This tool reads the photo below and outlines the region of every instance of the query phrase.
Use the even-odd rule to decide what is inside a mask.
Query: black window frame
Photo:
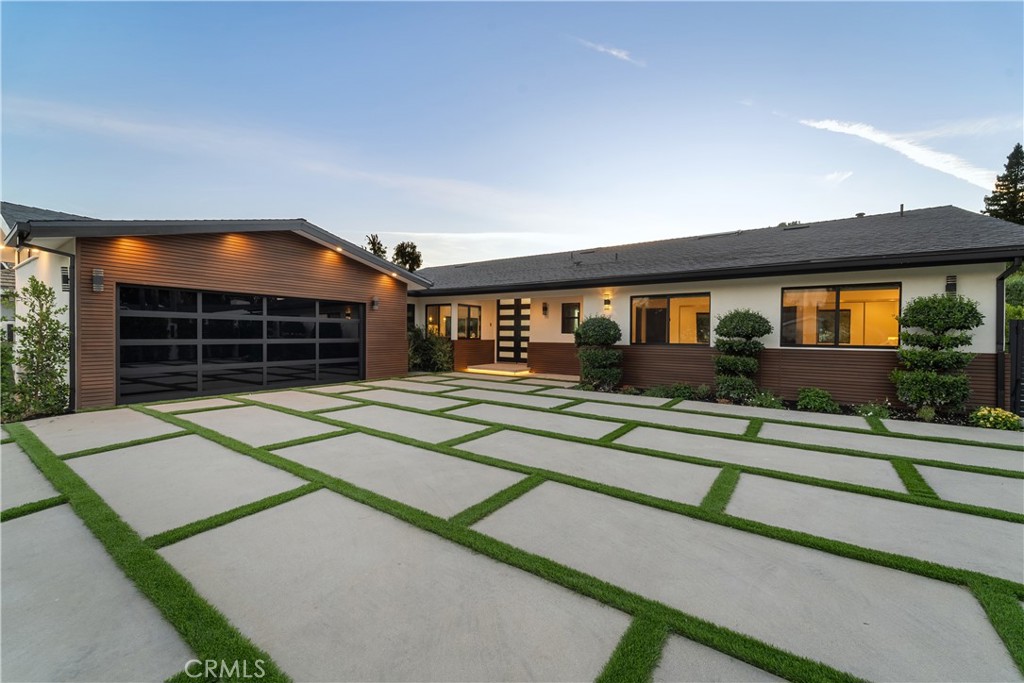
[[[561,304],[561,334],[574,334],[581,323],[582,315],[582,302],[577,301],[575,302],[565,302]],[[574,309],[574,313],[567,315],[567,307],[571,307],[570,311]],[[567,326],[571,329],[566,330]]]
[[[426,333],[451,339],[451,327],[453,316],[452,304],[427,304],[425,308],[424,329]],[[444,306],[449,308],[448,325],[447,331],[442,330],[441,310]],[[437,325],[438,332],[434,333],[430,331],[431,323],[430,324],[431,309],[436,309]]]
[[[706,347],[710,346],[710,314],[712,295],[710,291],[705,292],[635,295],[631,296],[629,309],[630,323],[629,337],[630,345],[643,346],[669,346]],[[679,298],[708,298],[709,312],[705,314],[697,313],[698,321],[702,319],[701,316],[706,316],[707,326],[707,341],[687,342],[670,342],[671,318],[671,300]],[[635,314],[634,303],[635,299],[666,299],[665,336],[666,342],[652,342],[634,341],[634,334]],[[699,340],[701,331],[698,326],[696,333]]]
[[[861,345],[849,343],[842,343],[843,313],[847,313],[847,333],[851,329],[849,319],[850,309],[841,309],[843,291],[890,289],[897,289],[897,317],[902,311],[902,281],[897,282],[869,283],[853,283],[834,285],[815,285],[787,287],[780,288],[780,310],[779,343],[781,348],[799,348],[810,349],[814,348],[837,349],[871,349],[894,350],[900,348],[901,325],[896,318],[896,333],[897,343],[893,345]],[[835,309],[831,312],[833,316],[833,341],[810,344],[795,342],[787,342],[785,338],[787,319],[785,301],[786,293],[800,290],[822,290],[835,293]],[[820,323],[822,319],[820,310],[815,322],[815,339],[821,339]]]
[[[464,304],[457,304],[457,310],[456,321],[457,339],[464,339],[477,340],[482,339],[482,308],[480,305]],[[473,337],[469,336],[469,320],[477,319],[477,336]],[[466,334],[462,332],[461,320],[466,319]],[[463,309],[466,309],[466,317],[463,319]],[[475,318],[473,315],[474,308],[476,312]]]

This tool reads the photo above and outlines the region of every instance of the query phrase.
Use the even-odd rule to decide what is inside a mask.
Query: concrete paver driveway
[[[5,426],[2,454],[2,680],[34,681],[200,680],[203,669],[233,680],[390,681],[616,680],[701,681],[843,680],[956,681],[1024,681],[1024,645],[1018,641],[1024,610],[1024,443],[1019,435],[855,418],[577,391],[568,382],[449,373],[135,406]]]

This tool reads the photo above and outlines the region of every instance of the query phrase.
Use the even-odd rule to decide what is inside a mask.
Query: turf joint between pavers
[[[623,635],[602,672],[596,679],[596,683],[620,683],[624,681],[650,681],[661,657],[664,646],[668,636],[668,625],[663,621],[638,614]]]
[[[537,474],[531,474],[524,479],[451,517],[448,521],[461,526],[471,526],[502,507],[510,503],[546,481],[544,477]]]
[[[702,509],[712,513],[723,513],[738,484],[741,472],[736,467],[724,467],[705,496],[700,505]]]
[[[68,499],[63,495],[58,495],[53,497],[31,502],[15,507],[0,512],[0,523],[4,522],[66,503]]]

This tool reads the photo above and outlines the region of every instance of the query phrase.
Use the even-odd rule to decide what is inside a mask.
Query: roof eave
[[[812,261],[717,269],[574,279],[460,288],[440,288],[409,293],[413,296],[440,296],[529,291],[543,291],[680,282],[766,277],[782,275],[877,270],[905,267],[921,267],[1006,261],[1024,255],[1024,245],[1017,247],[986,248],[922,254],[903,254],[888,256],[852,259]]]

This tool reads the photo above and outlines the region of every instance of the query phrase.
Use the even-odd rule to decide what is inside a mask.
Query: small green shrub
[[[1014,431],[1020,431],[1024,430],[1022,423],[1021,418],[1012,412],[1000,408],[988,407],[980,407],[971,413],[969,417],[969,423],[974,426],[984,428]]]
[[[854,407],[854,413],[862,417],[876,417],[880,419],[888,419],[891,414],[891,407],[887,399],[883,401],[866,403]]]
[[[13,392],[15,400],[11,408],[18,420],[55,415],[65,412],[69,407],[70,388],[66,378],[70,353],[70,328],[60,318],[69,308],[56,306],[56,292],[33,275],[17,295],[17,307],[20,312],[14,316],[17,321],[13,365],[17,370]]]
[[[582,370],[583,367],[596,367],[600,368],[617,367],[621,364],[622,356],[623,355],[621,350],[608,347],[594,346],[587,346],[578,348],[578,356]]]
[[[716,335],[726,337],[751,340],[766,336],[774,330],[771,323],[760,313],[747,309],[736,309],[719,318],[715,329]]]
[[[711,401],[714,397],[714,391],[708,384],[701,384],[694,389],[693,398],[694,400],[703,401]]]
[[[837,414],[841,412],[840,407],[828,391],[818,388],[801,388],[798,393],[797,409],[803,411]]]
[[[448,372],[454,370],[454,348],[450,340],[444,337],[427,333],[425,328],[415,328],[409,328],[408,337],[409,371],[436,372]]]
[[[4,334],[0,341],[0,418],[4,422],[14,421],[18,419],[19,413],[17,408],[15,379],[13,369],[14,352],[12,344],[8,343]]]
[[[626,395],[641,395],[642,393],[640,389],[631,385],[624,385],[618,388],[618,393]]]
[[[758,367],[758,362],[756,358],[736,355],[718,355],[714,359],[716,374],[735,375],[748,377],[756,374]]]
[[[718,399],[723,399],[731,401],[735,403],[745,403],[751,399],[758,391],[756,383],[753,379],[746,377],[731,375],[716,375],[716,379],[715,392]]]
[[[682,383],[678,383],[670,385],[662,385],[649,388],[644,393],[644,395],[653,397],[675,399],[690,399],[694,398],[695,392],[694,388]]]
[[[965,373],[950,374],[940,373],[933,370],[903,370],[897,369],[892,371],[891,378],[896,385],[898,398],[909,407],[916,409],[927,406],[939,411],[950,412],[960,412],[970,395],[970,379]]]
[[[587,369],[585,373],[581,370],[581,384],[586,385],[590,390],[606,392],[612,391],[621,381],[622,373],[622,369],[618,367],[608,367],[602,368],[596,367],[592,367]]]
[[[897,351],[897,358],[907,367],[923,370],[933,370],[941,372],[957,372],[964,369],[973,358],[973,354],[949,349],[938,350],[919,348],[902,348]]]
[[[592,316],[585,319],[577,328],[574,333],[575,344],[579,347],[588,346],[612,346],[622,339],[622,334],[619,325],[612,319],[600,316]]]
[[[715,347],[720,353],[728,355],[756,357],[764,348],[764,344],[756,339],[746,340],[748,339],[722,337],[716,339]]]
[[[757,392],[747,401],[747,405],[764,408],[784,409],[785,405],[782,399],[766,390]]]
[[[921,420],[928,423],[933,422],[936,416],[936,410],[931,406],[923,406],[916,411],[917,417]]]
[[[1019,271],[1005,280],[1005,301],[1008,306],[1017,306],[1024,307],[1024,273]]]

